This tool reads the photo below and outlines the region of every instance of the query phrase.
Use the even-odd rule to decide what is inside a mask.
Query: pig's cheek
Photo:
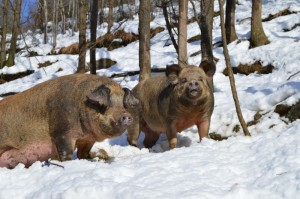
[[[183,85],[179,85],[177,88],[177,90],[178,96],[182,96],[184,94],[185,90],[185,86]]]

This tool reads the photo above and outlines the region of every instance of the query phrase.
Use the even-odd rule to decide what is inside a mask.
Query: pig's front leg
[[[177,132],[175,124],[175,121],[171,120],[167,121],[167,126],[166,133],[168,140],[169,144],[169,148],[170,150],[176,148],[177,144]]]
[[[196,124],[198,129],[198,132],[199,136],[201,142],[202,138],[207,137],[208,137],[209,128],[210,124],[210,119],[204,119],[206,120],[202,120],[200,121]]]
[[[67,136],[61,135],[63,136],[59,136],[55,137],[54,141],[57,149],[58,156],[60,161],[72,160],[72,158],[75,146],[75,140],[72,139]]]
[[[134,118],[134,120],[133,124],[128,127],[127,129],[128,133],[127,140],[130,145],[137,147],[137,143],[140,133],[139,120],[136,118]]]

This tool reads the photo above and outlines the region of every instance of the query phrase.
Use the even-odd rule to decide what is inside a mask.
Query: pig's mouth
[[[188,90],[188,93],[187,93],[189,97],[193,99],[199,97],[201,93],[200,90],[201,89],[192,89]]]

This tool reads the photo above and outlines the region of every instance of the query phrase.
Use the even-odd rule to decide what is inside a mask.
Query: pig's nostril
[[[197,82],[195,82],[195,86],[199,86],[199,83]]]

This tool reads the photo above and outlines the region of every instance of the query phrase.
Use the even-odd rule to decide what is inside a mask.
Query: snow
[[[27,169],[21,163],[13,170],[0,167],[0,199],[12,198],[16,199],[31,198],[45,199],[96,198],[162,198],[253,199],[259,198],[282,199],[300,198],[300,124],[299,119],[291,123],[273,111],[278,103],[293,105],[300,100],[300,75],[299,71],[300,59],[300,25],[290,31],[284,31],[300,23],[300,0],[263,0],[263,18],[287,8],[296,13],[271,20],[263,23],[264,30],[271,43],[260,47],[249,49],[251,0],[239,0],[236,15],[236,29],[240,42],[233,42],[228,46],[232,65],[249,64],[259,61],[265,66],[269,64],[274,66],[273,73],[267,74],[234,75],[241,106],[246,122],[252,121],[257,112],[262,115],[257,124],[249,126],[252,137],[244,137],[242,130],[233,133],[233,128],[239,123],[236,115],[228,78],[222,74],[225,64],[222,48],[214,48],[214,56],[219,59],[217,63],[217,71],[214,77],[215,94],[215,107],[212,117],[210,131],[230,138],[220,141],[205,139],[200,142],[196,127],[192,127],[177,135],[179,144],[176,149],[169,151],[166,136],[162,135],[156,145],[149,150],[142,146],[143,133],[139,139],[138,148],[129,146],[126,140],[126,131],[122,136],[96,143],[92,150],[97,153],[100,148],[106,150],[111,159],[107,162],[100,160],[78,160],[74,155],[74,160],[64,162],[50,161],[63,166],[47,165],[43,162],[37,162]],[[78,61],[78,55],[46,55],[52,50],[51,35],[49,38],[50,44],[43,44],[43,35],[28,33],[25,40],[31,51],[37,52],[41,56],[27,57],[27,52],[19,52],[14,66],[0,69],[0,74],[12,74],[34,69],[34,74],[0,85],[0,94],[24,91],[44,81],[75,72]],[[97,58],[109,58],[118,62],[110,68],[96,71],[98,75],[109,76],[114,73],[138,70],[138,40],[126,46],[110,51],[106,49],[97,49]],[[172,45],[165,46],[169,39],[167,31],[165,30],[151,39],[151,68],[163,68],[168,64],[177,62],[177,55]],[[78,32],[73,36],[67,33],[57,37],[57,49],[78,42]],[[138,76],[114,79],[124,87],[133,88],[138,82]],[[138,19],[136,15],[133,20],[124,22],[121,26],[128,32],[138,33]],[[220,21],[217,16],[214,20],[213,42],[221,41]],[[197,23],[188,24],[188,38],[200,34]],[[200,50],[200,41],[188,44],[188,55]],[[152,28],[166,24],[161,15],[157,15],[151,24]],[[201,55],[188,58],[191,64],[200,65]],[[97,29],[97,36],[103,35],[107,27],[103,25]],[[43,68],[38,68],[38,64],[50,61],[53,65]],[[121,25],[116,23],[113,29]],[[89,62],[89,50],[86,57]],[[19,46],[25,45],[20,41]]]

